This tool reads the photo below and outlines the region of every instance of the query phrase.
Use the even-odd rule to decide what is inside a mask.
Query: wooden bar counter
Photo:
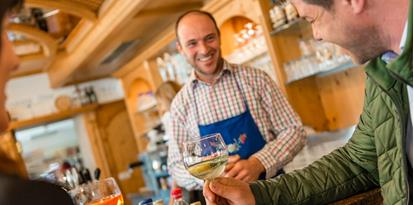
[[[330,205],[379,205],[383,204],[383,199],[381,195],[381,189],[379,188],[378,188],[359,194],[355,195],[339,201],[333,203]]]

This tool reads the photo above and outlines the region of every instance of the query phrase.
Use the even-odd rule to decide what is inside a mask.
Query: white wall
[[[62,163],[66,152],[66,149],[70,147],[79,147],[81,157],[83,161],[83,165],[93,172],[97,166],[92,151],[91,144],[88,137],[83,118],[79,114],[77,117],[46,125],[39,126],[23,130],[17,131],[16,136],[17,140],[22,144],[23,154],[27,164],[30,168],[29,172],[36,173],[43,173],[50,168],[52,163]],[[59,160],[51,162],[50,159]]]
[[[65,120],[56,123],[50,124],[46,126],[40,126],[19,131],[16,132],[16,138],[22,143],[23,147],[23,155],[29,155],[33,152],[40,150],[43,152],[46,157],[50,157],[52,155],[58,150],[64,149],[68,147],[74,147],[78,145],[78,137],[75,132],[73,120]]]
[[[90,170],[90,171],[94,171],[97,167],[96,162],[94,158],[94,156],[92,152],[91,141],[90,143],[89,139],[85,126],[84,119],[80,116],[78,116],[74,118],[75,126],[75,131],[78,137],[79,143],[80,152],[82,157],[84,166]]]
[[[51,89],[49,86],[49,82],[47,74],[37,74],[32,76],[17,78],[10,80],[7,86],[6,91],[8,98],[6,106],[11,115],[12,119],[19,119],[17,120],[27,119],[56,112],[55,104],[55,100],[58,96],[65,95],[75,98],[77,96],[75,92],[75,87],[71,86],[55,89]],[[81,89],[88,86],[93,86],[97,96],[99,103],[106,103],[121,99],[124,97],[123,90],[120,81],[114,78],[105,78],[105,79],[93,81],[87,83],[83,83],[79,85]]]

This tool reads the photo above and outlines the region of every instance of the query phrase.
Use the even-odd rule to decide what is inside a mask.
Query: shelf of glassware
[[[273,29],[270,33],[271,36],[274,36],[278,34],[287,32],[291,31],[300,30],[306,26],[307,26],[310,24],[303,19],[301,18],[296,18],[283,25],[277,27]]]
[[[226,60],[231,63],[240,64],[245,64],[249,62],[253,61],[259,57],[262,56],[267,53],[267,50],[266,43],[263,35],[259,37],[255,38],[250,41],[245,45],[237,49],[229,55],[225,57]]]
[[[303,69],[306,71],[293,76],[292,73],[287,71],[287,79],[286,84],[289,84],[294,82],[300,80],[313,76],[316,76],[321,77],[329,75],[343,71],[357,66],[358,65],[354,64],[350,58],[345,56],[342,58],[329,61],[325,61],[324,63],[316,64],[306,64],[313,67],[308,69]],[[285,66],[285,71],[286,69],[286,64]]]

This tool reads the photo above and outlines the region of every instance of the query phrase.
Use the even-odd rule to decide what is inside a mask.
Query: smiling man
[[[172,137],[169,143],[169,153],[168,157],[169,171],[178,185],[189,190],[201,190],[203,182],[191,176],[185,169],[181,159],[180,146],[183,142],[202,136],[219,132],[228,146],[231,156],[225,171],[225,176],[248,182],[261,178],[263,179],[275,176],[285,164],[292,160],[304,144],[304,131],[300,121],[275,83],[263,72],[257,69],[238,65],[230,64],[223,59],[221,55],[219,30],[212,15],[206,12],[197,10],[185,13],[178,19],[176,24],[177,48],[194,69],[190,79],[176,96],[171,107]]]
[[[381,193],[385,204],[412,204],[412,160],[413,156],[412,147],[412,84],[413,80],[412,67],[412,0],[292,0],[300,15],[311,23],[314,37],[319,40],[335,43],[347,50],[356,63],[368,63],[365,68],[367,74],[364,107],[358,125],[349,142],[343,147],[336,150],[305,168],[282,176],[277,178],[264,181],[257,181],[250,184],[229,178],[219,178],[204,186],[204,193],[210,205],[219,204],[233,204],[242,205],[261,204],[265,205],[276,204],[325,204],[381,186]]]

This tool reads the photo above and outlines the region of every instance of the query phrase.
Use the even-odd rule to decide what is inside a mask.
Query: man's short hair
[[[192,13],[194,13],[204,15],[211,19],[214,24],[215,27],[219,36],[220,36],[220,31],[217,25],[216,21],[211,13],[205,11],[199,10],[190,10],[179,16],[176,22],[175,27],[176,38],[179,43],[178,28],[179,24],[184,17]]]
[[[305,2],[309,4],[317,5],[322,7],[328,10],[330,9],[334,2],[332,1],[334,0],[302,0]]]

